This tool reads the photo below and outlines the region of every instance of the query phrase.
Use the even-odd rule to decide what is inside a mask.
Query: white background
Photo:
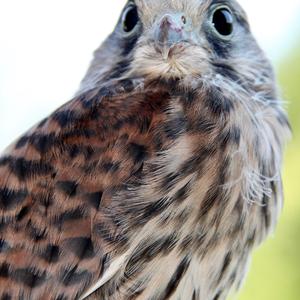
[[[108,1],[96,0],[0,0],[0,150],[35,123],[73,96],[84,74],[91,59],[93,51],[113,29],[125,1],[121,0],[114,0]],[[297,19],[300,17],[300,0],[273,1],[269,0],[239,0],[248,13],[253,31],[262,46],[274,62],[279,60],[295,41],[300,27]]]

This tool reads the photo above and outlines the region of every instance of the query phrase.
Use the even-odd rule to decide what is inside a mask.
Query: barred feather
[[[245,14],[235,1],[228,2],[235,16],[237,30],[229,45],[224,48],[211,39],[205,28],[211,5],[218,5],[218,1],[175,1],[136,0],[141,26],[134,36],[122,36],[119,22],[114,32],[95,54],[95,58],[76,96],[21,137],[4,152],[0,159],[0,293],[1,299],[199,299],[215,300],[225,299],[231,290],[239,288],[247,271],[250,254],[275,227],[282,205],[281,170],[283,147],[290,134],[289,124],[276,89],[276,83],[271,66],[251,36]],[[180,9],[191,18],[199,33],[193,43],[186,43],[174,48],[155,48],[150,33],[157,16],[167,11],[176,11]]]

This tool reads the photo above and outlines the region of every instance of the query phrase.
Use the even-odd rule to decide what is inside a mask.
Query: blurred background
[[[124,4],[124,0],[105,1],[99,0],[43,0],[14,0],[4,1],[0,0],[0,150],[38,121],[72,97],[76,90],[86,70],[94,50],[113,28]],[[255,253],[249,274],[241,293],[233,299],[246,300],[300,300],[300,294],[300,94],[300,0],[275,1],[247,0],[239,0],[248,13],[253,32],[274,64],[281,87],[283,97],[288,101],[287,108],[289,112],[294,134],[293,140],[288,145],[284,167],[285,207],[276,234]]]

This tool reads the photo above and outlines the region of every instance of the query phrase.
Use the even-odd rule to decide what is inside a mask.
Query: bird
[[[125,5],[114,30],[95,52],[89,68],[73,98],[30,129],[4,150],[0,158],[0,299],[49,299],[53,300],[82,299],[221,300],[240,289],[247,272],[252,251],[258,247],[275,228],[281,211],[283,199],[281,175],[284,148],[291,131],[271,63],[254,38],[245,12],[236,0],[129,0]]]

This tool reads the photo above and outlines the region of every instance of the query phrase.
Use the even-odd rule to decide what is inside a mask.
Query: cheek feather
[[[137,48],[131,66],[130,75],[142,76],[148,79],[163,78],[169,79],[172,78],[195,77],[196,78],[209,72],[209,66],[207,54],[204,50],[196,46],[177,46],[170,50],[169,49],[158,51],[151,45],[142,45]]]

